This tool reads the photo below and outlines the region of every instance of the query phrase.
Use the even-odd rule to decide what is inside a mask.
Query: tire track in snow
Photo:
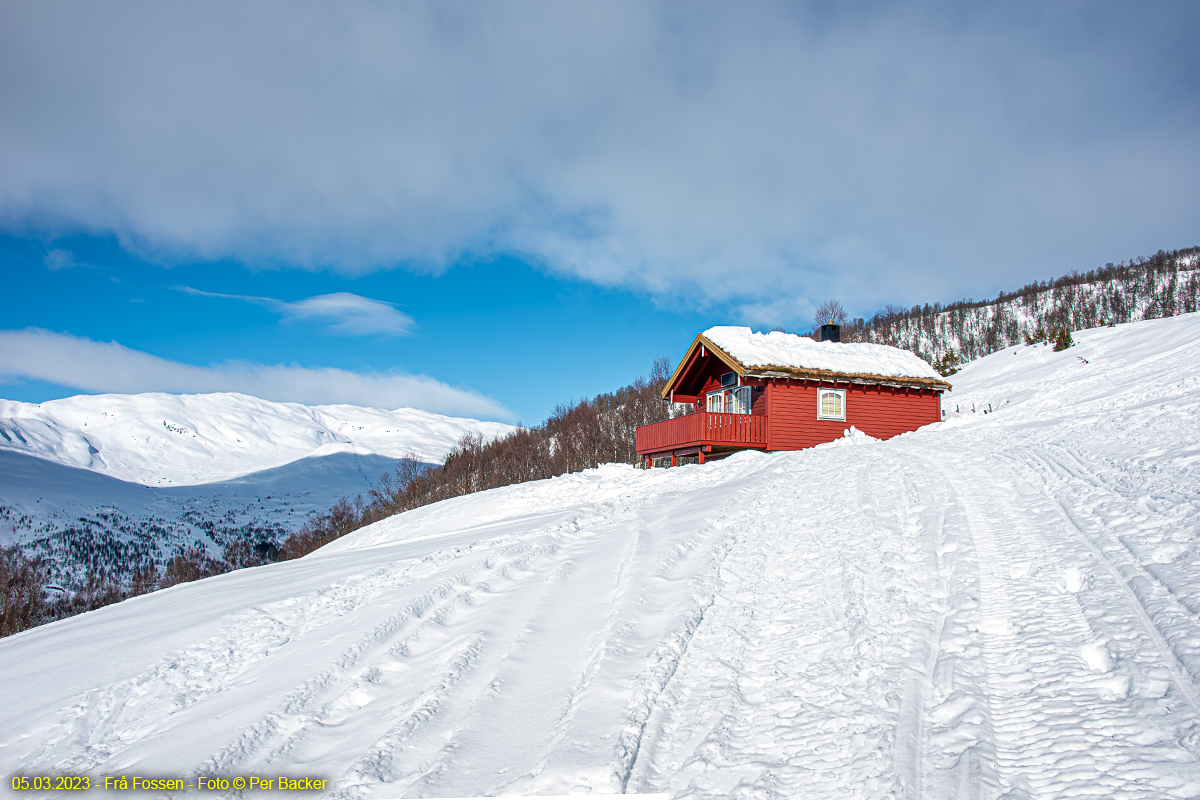
[[[890,459],[893,481],[904,487],[894,502],[883,494],[882,484],[875,492],[876,515],[896,515],[899,530],[922,543],[931,569],[909,576],[920,584],[910,601],[928,609],[907,639],[912,642],[900,667],[903,676],[892,763],[903,782],[899,788],[905,798],[952,797],[970,798],[987,796],[995,786],[995,749],[990,708],[980,682],[979,668],[966,656],[977,646],[979,581],[978,556],[967,532],[962,508],[952,487],[946,481],[939,464],[925,452],[907,449]]]
[[[344,694],[357,686],[357,678],[370,668],[355,669],[371,651],[385,647],[394,651],[419,638],[422,625],[437,624],[439,611],[462,600],[457,594],[458,580],[449,579],[427,591],[344,650],[332,665],[288,694],[278,708],[251,726],[233,743],[212,757],[205,767],[214,774],[234,771],[257,759],[268,765],[295,748],[312,729],[330,724],[333,713],[329,705],[337,700],[324,701],[331,694]],[[414,620],[418,623],[398,645],[391,645],[391,641]]]
[[[933,552],[933,567],[936,586],[932,587],[934,616],[929,627],[929,634],[924,643],[925,657],[917,661],[920,669],[906,679],[897,721],[896,744],[898,767],[905,777],[906,796],[912,800],[919,800],[925,796],[926,784],[929,713],[934,693],[934,677],[941,652],[941,642],[949,617],[949,611],[945,598],[945,567],[943,563],[945,511],[944,507],[936,513],[936,519],[928,535]],[[904,482],[906,490],[913,488],[907,478]]]
[[[644,531],[654,526],[652,520],[670,514],[674,504],[687,504],[687,492],[676,492],[674,500],[664,503],[630,502],[627,492],[608,505],[594,507],[536,535],[553,537],[558,543],[558,561],[543,564],[535,575],[525,577],[521,599],[539,630],[527,637],[518,627],[515,637],[489,636],[489,650],[479,664],[480,675],[472,685],[488,684],[480,694],[460,697],[457,706],[468,709],[456,718],[476,717],[478,724],[447,730],[419,772],[408,772],[399,780],[406,794],[437,795],[447,781],[470,782],[488,793],[522,790],[547,790],[539,775],[551,758],[562,758],[562,748],[557,748],[569,731],[579,735],[575,721],[579,705],[608,656],[609,639],[632,620],[625,618],[639,606],[635,571],[642,571]],[[479,743],[505,734],[492,728],[501,723],[510,731],[513,725],[506,723],[509,698],[523,691],[541,691],[542,687],[521,687],[529,672],[528,662],[547,640],[544,634],[583,597],[583,612],[596,599],[593,593],[569,589],[568,583],[583,579],[578,570],[563,567],[579,562],[591,585],[604,590],[604,612],[595,618],[595,631],[588,620],[588,634],[562,674],[574,678],[574,684],[563,682],[563,695],[548,694],[549,707],[558,707],[558,713],[545,715],[545,726],[535,730],[519,749],[533,762],[523,762],[521,770],[509,773],[510,760],[497,774],[487,758],[465,760]],[[611,563],[614,585],[612,596],[594,582],[608,578],[607,568],[597,573],[594,567],[608,560],[599,554],[617,550],[621,555]],[[563,620],[576,632],[581,621]],[[680,558],[682,554],[672,550],[667,560]],[[424,744],[416,742],[417,749],[431,744],[427,733]],[[613,537],[624,539],[626,544],[614,546]],[[601,780],[600,789],[615,788]],[[556,678],[542,683],[558,686]],[[409,748],[408,762],[415,757]]]
[[[360,583],[351,582],[315,593],[310,601],[298,604],[291,600],[236,615],[205,642],[174,652],[143,673],[114,685],[95,688],[59,712],[61,734],[48,738],[41,749],[31,756],[35,763],[54,764],[56,769],[82,771],[97,769],[116,754],[157,731],[169,728],[176,716],[187,712],[210,696],[223,692],[228,684],[254,664],[275,655],[318,619],[337,618],[351,612],[359,604],[361,595],[370,590]],[[77,742],[86,742],[83,754],[65,761],[55,756],[67,736]],[[365,581],[369,584],[378,571]]]
[[[364,789],[380,784],[392,784],[402,776],[401,751],[406,742],[427,723],[437,717],[469,670],[476,666],[483,652],[484,637],[478,633],[454,654],[436,681],[430,682],[401,716],[401,721],[389,729],[366,753],[349,765],[328,796],[337,800],[362,796]],[[430,759],[415,768],[408,777],[411,784],[429,775],[437,767],[435,759]]]
[[[629,723],[622,732],[615,751],[614,775],[622,793],[626,793],[643,749],[647,744],[646,733],[654,714],[669,715],[669,708],[660,704],[668,687],[686,656],[690,645],[717,596],[711,576],[693,589],[695,604],[686,615],[680,628],[657,647],[649,658],[650,663],[635,680],[634,695],[628,709]],[[720,505],[716,518],[705,525],[707,529],[719,530],[727,526],[728,519],[739,504],[735,499]],[[710,572],[719,572],[733,545],[727,537],[720,537],[719,543],[714,550]],[[668,558],[660,568],[678,555],[668,550]]]
[[[1193,678],[1182,664],[1164,633],[1151,617],[1143,603],[1122,572],[1085,534],[1060,499],[1052,496],[1061,513],[1063,519],[1108,571],[1127,600],[1131,609],[1138,618],[1145,633],[1161,654],[1163,667],[1168,670],[1177,688],[1196,714],[1200,715],[1200,698]]]
[[[325,589],[254,608],[227,618],[216,632],[200,643],[175,651],[132,678],[88,691],[58,712],[59,724],[28,757],[31,763],[51,765],[54,769],[80,772],[99,769],[125,751],[180,723],[176,720],[212,698],[227,693],[248,670],[280,656],[307,634],[356,613],[382,592],[407,587],[460,555],[458,550],[431,553],[417,560],[346,576]],[[241,761],[233,755],[241,744],[289,732],[288,726],[278,724],[292,714],[269,715],[197,767],[212,769],[227,762],[231,768]],[[304,683],[310,692],[320,691],[332,672]],[[303,686],[287,696],[293,704],[304,699]],[[218,582],[243,580],[244,575],[215,577]],[[182,585],[173,591],[196,592],[198,585]],[[76,754],[64,759],[60,754],[74,749]],[[67,740],[83,745],[64,748]]]
[[[564,739],[576,717],[581,700],[596,680],[619,631],[619,625],[629,625],[627,600],[634,594],[636,560],[644,538],[657,521],[673,512],[676,504],[672,503],[662,510],[656,509],[652,515],[643,510],[629,524],[623,520],[615,525],[634,530],[623,554],[616,579],[616,591],[608,612],[588,646],[588,655],[579,680],[566,699],[563,712],[555,722],[544,746],[545,753],[529,772],[535,775],[540,774],[555,755],[555,748]],[[699,533],[670,548],[660,559],[654,573],[660,578],[704,540]],[[615,781],[625,791],[640,752],[645,729],[643,724],[632,759],[628,766],[622,765],[619,755],[613,773]],[[618,746],[618,753],[630,743],[622,741]]]
[[[379,679],[373,673],[391,674],[391,665],[410,656],[430,632],[445,630],[453,613],[473,605],[479,594],[495,592],[492,585],[520,582],[525,577],[513,573],[538,574],[530,568],[534,559],[550,560],[559,550],[552,542],[504,547],[498,556],[484,557],[470,568],[439,580],[435,585],[353,641],[327,669],[290,693],[276,709],[245,731],[241,738],[216,756],[207,765],[213,772],[230,772],[253,764],[263,766],[287,760],[290,755],[303,748],[312,736],[327,736],[330,730],[354,724],[360,706],[354,696],[364,693],[373,697],[365,704],[378,703]],[[451,689],[460,681],[439,670],[428,677],[426,685]],[[395,742],[394,728],[387,730],[371,751],[378,762],[385,761],[387,742]],[[428,722],[442,704],[429,705],[421,722]],[[482,645],[476,641],[468,650],[476,658]],[[411,686],[407,693],[426,691]]]
[[[972,508],[964,503],[960,491],[948,478],[945,462],[922,453],[908,453],[930,485],[942,489],[933,500],[939,509],[934,546],[937,552],[937,570],[943,586],[933,596],[945,595],[943,601],[935,604],[939,609],[937,643],[944,652],[934,655],[925,667],[922,770],[918,792],[908,794],[912,797],[944,797],[978,798],[995,796],[997,767],[996,714],[986,684],[989,671],[978,664],[980,630],[988,628],[982,614],[990,610],[982,600],[996,590],[986,568],[993,553],[991,539],[980,540]],[[993,608],[1005,619],[1012,615],[1012,606],[1000,601]]]
[[[723,504],[710,515],[706,515],[704,527],[690,539],[705,537],[712,541],[708,556],[709,566],[690,592],[698,601],[681,629],[659,647],[652,658],[650,669],[639,677],[642,694],[631,705],[630,717],[635,720],[634,727],[625,729],[628,737],[618,755],[622,791],[661,791],[659,782],[664,772],[661,761],[675,757],[673,746],[680,731],[691,727],[684,705],[698,688],[709,689],[692,674],[697,657],[703,663],[710,654],[694,655],[696,637],[703,633],[721,636],[722,622],[711,623],[710,613],[718,604],[722,613],[729,613],[729,580],[736,552],[746,545],[744,533],[758,516],[761,500],[748,508],[749,495],[743,490],[736,498]],[[654,572],[660,575],[680,559],[676,548],[671,548]],[[744,638],[736,637],[735,652],[744,652]],[[791,482],[779,479],[778,484],[782,489]],[[732,653],[724,658],[739,658]],[[630,748],[630,742],[636,743],[636,749]]]
[[[882,596],[901,591],[924,597],[925,587],[909,583],[890,566],[906,563],[928,543],[916,510],[880,511],[897,519],[881,527],[870,507],[887,504],[904,482],[904,472],[852,460],[835,450],[780,458],[804,464],[801,472],[779,469],[787,477],[761,485],[753,504],[724,521],[739,533],[722,565],[718,594],[663,696],[671,696],[671,708],[655,711],[660,739],[645,744],[629,786],[642,791],[672,788],[693,797],[883,796],[895,782],[895,773],[883,755],[894,747],[895,711],[888,711],[889,695],[900,691],[899,668],[879,663],[901,656],[878,613]],[[805,475],[841,475],[849,466],[851,474],[839,479],[834,491],[814,492]],[[923,622],[899,617],[900,631],[931,637]]]
[[[490,787],[487,792],[504,791],[504,787],[536,788],[545,784],[537,779],[541,761],[529,765],[524,773],[498,778],[483,770],[481,763],[463,763],[466,754],[479,745],[483,730],[491,730],[499,709],[504,709],[513,688],[503,684],[503,678],[494,678],[493,683],[506,691],[488,689],[473,699],[469,696],[460,697],[455,705],[469,716],[473,715],[482,723],[457,730],[446,729],[446,736],[438,746],[420,775],[407,773],[401,781],[409,794],[435,794],[445,791],[442,787],[449,779],[460,784],[465,780]],[[691,478],[680,491],[672,492],[674,499],[668,503],[643,501],[634,494],[632,503],[628,492],[624,492],[611,503],[588,507],[587,512],[547,529],[528,532],[531,537],[551,535],[559,541],[562,557],[569,559],[581,558],[585,564],[597,564],[597,550],[610,550],[611,534],[627,536],[646,512],[657,518],[668,513],[673,503],[688,504],[687,495],[697,488],[686,484],[697,484],[702,487],[713,482],[716,477],[711,473],[697,471],[690,475],[681,472],[679,478]],[[578,674],[571,666],[571,675],[579,675],[577,683],[562,696],[562,713],[546,721],[549,732],[549,745],[545,741],[532,747],[522,745],[521,750],[544,761],[555,737],[574,724],[575,707],[572,697],[579,697],[580,687],[585,694],[590,680],[587,676],[587,653],[603,654],[607,645],[592,634],[580,660]],[[488,676],[499,676],[501,668],[508,669],[508,679],[521,680],[512,670],[517,669],[523,674],[528,674],[528,666],[521,666],[531,654],[521,637],[523,650],[517,655],[515,667],[506,666],[507,655],[499,641],[505,637],[489,637],[489,651],[480,662],[479,673],[471,686],[488,683]],[[626,590],[618,589],[612,600],[614,606],[625,606],[621,613],[628,614],[636,602],[630,594],[633,584],[618,576],[617,583],[626,585]],[[614,567],[614,571],[622,575],[629,574],[627,567],[645,559],[635,538],[626,558],[619,561],[624,567]],[[561,565],[553,564],[528,579],[540,585],[543,577],[550,581],[561,572]],[[542,618],[538,627],[544,630],[554,617],[562,615],[562,609],[556,607],[549,617]],[[413,740],[418,750],[433,744],[428,731],[420,741]],[[669,548],[663,565],[683,556],[675,548]],[[554,605],[556,588],[546,585],[545,601]],[[543,593],[541,589],[521,593],[526,600],[535,599]],[[407,761],[413,764],[414,754],[410,746]],[[608,608],[606,619],[617,619],[611,615],[615,608]],[[462,770],[470,770],[472,777],[464,779]],[[577,552],[576,544],[591,549]],[[456,771],[460,777],[450,779],[450,775]],[[536,735],[540,740],[543,734],[540,730]],[[569,600],[569,593],[561,598]],[[541,756],[532,755],[540,750]]]
[[[1010,575],[1020,571],[1009,563],[1006,553],[1036,553],[1038,549],[1023,539],[1020,522],[1008,519],[1007,505],[1002,502],[981,503],[979,498],[993,486],[990,475],[960,464],[955,474],[962,482],[956,488],[956,495],[964,506],[967,528],[979,558],[980,618],[979,631],[983,645],[982,659],[986,669],[987,697],[991,708],[998,769],[1002,787],[1015,797],[1022,797],[1033,789],[1024,782],[1029,771],[1022,769],[1024,757],[1035,740],[1074,732],[1071,723],[1040,726],[1030,721],[1039,718],[1054,718],[1062,710],[1041,708],[1047,704],[1030,696],[1046,686],[1046,682],[1029,681],[1024,673],[1031,627],[1046,625],[1044,615],[1038,614],[1023,617],[1014,604]],[[1085,620],[1068,620],[1067,625],[1080,640],[1086,638],[1088,631]],[[1055,624],[1056,630],[1042,636],[1037,650],[1045,650],[1044,644],[1062,637],[1062,627]]]
[[[1045,494],[1051,500],[1068,527],[1108,571],[1140,620],[1147,636],[1156,644],[1176,686],[1196,714],[1200,716],[1200,695],[1195,672],[1188,668],[1187,662],[1200,663],[1200,619],[1176,597],[1172,589],[1142,565],[1119,537],[1089,525],[1093,533],[1086,532],[1078,511],[1071,511],[1071,505],[1059,493],[1046,489]],[[1108,491],[1084,469],[1070,469],[1058,458],[1044,452],[1023,454],[1022,461],[1033,466],[1039,465],[1049,471],[1069,474],[1078,481],[1090,484],[1094,492]],[[1101,537],[1114,541],[1116,546],[1102,548],[1096,543]],[[1152,614],[1144,595],[1149,595],[1155,609]],[[1166,627],[1157,621],[1163,617],[1169,618]]]
[[[1139,663],[1113,664],[1107,656],[1075,592],[1045,590],[1055,570],[1062,574],[1081,560],[1081,542],[1056,512],[1054,499],[995,460],[985,469],[972,460],[960,459],[946,474],[966,512],[968,528],[979,558],[982,660],[987,669],[987,694],[991,710],[1000,788],[1012,796],[1123,795],[1159,797],[1164,785],[1148,786],[1142,779],[1146,761],[1177,762],[1183,751],[1176,745],[1149,746],[1147,742],[1164,741],[1160,732],[1164,720],[1131,703],[1130,684],[1144,670]],[[1185,792],[1200,789],[1196,764],[1181,771],[1173,790]],[[1133,608],[1126,627],[1142,625]]]

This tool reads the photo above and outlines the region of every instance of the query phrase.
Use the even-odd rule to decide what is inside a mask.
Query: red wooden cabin
[[[783,332],[755,333],[744,327],[714,327],[698,335],[662,391],[665,400],[696,405],[694,413],[637,428],[636,449],[650,467],[654,460],[670,458],[673,466],[683,457],[703,462],[749,448],[768,451],[802,449],[840,438],[852,426],[874,438],[889,438],[941,419],[940,398],[951,386],[927,363],[913,353],[884,345],[840,343],[837,325],[823,326],[824,342]]]

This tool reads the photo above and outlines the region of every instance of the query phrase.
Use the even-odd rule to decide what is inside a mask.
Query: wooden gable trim
[[[701,333],[696,336],[683,358],[664,386],[661,395],[663,399],[669,400],[677,381],[682,377],[698,358],[697,353],[700,347],[703,347],[741,376],[746,377],[746,369],[742,364],[715,345]]]

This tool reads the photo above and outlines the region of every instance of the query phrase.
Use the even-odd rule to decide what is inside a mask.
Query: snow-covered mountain
[[[1200,315],[1192,315],[1079,332],[1070,350],[1017,346],[967,365],[944,404],[947,420],[882,443],[858,434],[804,452],[742,453],[721,462],[648,472],[618,465],[443,501],[369,526],[305,558],[178,586],[0,640],[0,748],[12,774],[156,775],[160,777],[320,775],[336,799],[666,791],[677,797],[1109,797],[1176,798],[1200,796]]]
[[[491,439],[514,429],[501,423],[449,417],[413,409],[383,410],[344,405],[316,406],[273,402],[235,393],[180,395],[149,393],[134,395],[85,395],[35,404],[0,400],[0,449],[19,452],[148,486],[175,486],[217,483],[309,458],[339,453],[384,456],[394,460],[415,452],[423,461],[438,462],[463,434],[471,431]]]
[[[26,554],[46,558],[55,582],[74,589],[93,571],[122,581],[153,560],[161,569],[174,553],[197,545],[219,559],[225,547],[236,540],[277,543],[302,526],[312,512],[326,512],[341,498],[365,495],[380,476],[396,467],[396,458],[342,453],[302,459],[283,466],[216,483],[173,487],[149,487],[12,451],[0,450],[0,545],[21,544]]]
[[[231,541],[276,542],[300,527],[312,511],[325,512],[340,498],[362,495],[401,458],[413,454],[428,462],[437,462],[465,432],[490,438],[513,430],[512,426],[407,409],[388,411],[349,406],[307,407],[229,393],[201,395],[140,394],[80,396],[38,404],[0,401],[0,544],[22,543],[28,553],[48,558],[56,581],[72,587],[93,570],[122,580],[151,560],[162,566],[174,553],[194,545],[217,557]]]

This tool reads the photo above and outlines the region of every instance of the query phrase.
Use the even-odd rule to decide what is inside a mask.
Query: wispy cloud
[[[342,335],[378,335],[399,336],[409,333],[414,323],[411,317],[396,309],[393,304],[364,297],[349,292],[339,292],[315,296],[297,301],[286,301],[273,298],[209,292],[181,285],[178,290],[199,296],[240,300],[263,306],[281,315],[284,320],[311,320],[324,323],[327,331]]]
[[[51,249],[46,254],[43,260],[44,265],[52,271],[56,271],[81,266],[75,260],[71,251],[63,249]]]
[[[237,392],[276,401],[310,404],[347,404],[391,409],[409,407],[440,413],[509,421],[514,415],[497,402],[470,389],[454,387],[427,376],[398,373],[363,373],[334,368],[313,368],[286,364],[268,365],[236,360],[202,367],[173,361],[112,342],[101,342],[64,333],[34,328],[22,330],[0,330],[0,378],[11,380],[40,380],[88,392],[136,393],[147,392],[184,393]]]

